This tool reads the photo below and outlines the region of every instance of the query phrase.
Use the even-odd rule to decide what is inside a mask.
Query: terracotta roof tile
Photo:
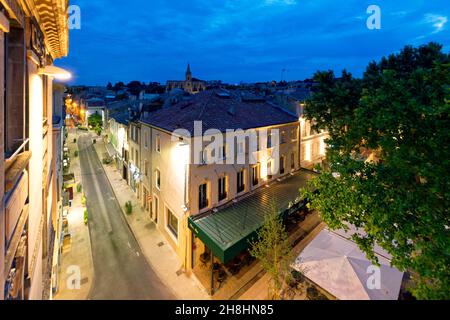
[[[205,91],[193,96],[189,101],[182,101],[170,107],[146,114],[141,119],[141,121],[151,125],[171,132],[177,129],[186,129],[193,135],[194,121],[203,121],[203,133],[209,129],[217,129],[223,132],[230,129],[234,130],[241,129],[245,130],[254,128],[258,128],[294,122],[298,121],[297,117],[274,104],[263,101],[242,101],[239,92],[231,92],[220,97],[218,94],[222,91],[219,89]]]

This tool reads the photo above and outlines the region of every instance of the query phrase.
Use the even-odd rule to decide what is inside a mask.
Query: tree
[[[113,86],[111,82],[108,82],[107,86],[107,90],[113,90]]]
[[[272,202],[272,208],[271,213],[265,217],[264,225],[263,226],[258,233],[258,237],[256,241],[251,243],[250,254],[254,257],[259,260],[263,268],[268,274],[270,276],[271,282],[269,288],[269,293],[275,301],[280,299],[282,290],[290,276],[290,266],[292,259],[291,247],[285,227],[278,212],[276,204]]]
[[[145,87],[146,86],[140,83],[142,82],[136,81],[131,81],[131,82],[127,84],[127,88],[128,88],[130,93],[135,96],[138,96]]]
[[[102,116],[96,113],[91,115],[90,115],[88,119],[88,125],[94,128],[98,128],[102,126],[103,125],[103,121]]]
[[[450,171],[450,55],[442,52],[442,46],[432,43],[418,48],[406,47],[399,53],[369,64],[361,80],[344,71],[341,78],[335,79],[333,72],[318,72],[314,78],[319,84],[317,90],[306,104],[305,117],[316,122],[316,130],[327,129],[330,135],[327,159],[330,168],[310,183],[310,188],[319,192],[304,192],[312,208],[317,209],[327,224],[333,229],[344,228],[353,225],[364,230],[365,235],[355,235],[354,239],[371,260],[377,261],[373,247],[377,243],[392,255],[392,265],[403,271],[410,271],[415,285],[411,292],[419,299],[448,299],[450,294],[450,181],[447,176]]]
[[[118,82],[114,85],[113,90],[117,93],[119,91],[124,89],[125,88],[125,84],[122,82]]]

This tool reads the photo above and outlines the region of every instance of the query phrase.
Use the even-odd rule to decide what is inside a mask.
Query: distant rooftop
[[[236,130],[241,129],[245,130],[254,128],[258,128],[294,122],[299,121],[297,117],[278,106],[260,99],[256,99],[249,101],[242,98],[239,91],[225,91],[220,89],[206,90],[194,96],[187,100],[183,100],[171,106],[152,113],[145,114],[140,121],[171,132],[177,129],[187,129],[192,135],[194,132],[194,121],[203,121],[203,134],[206,130],[214,128],[224,132],[228,129]]]

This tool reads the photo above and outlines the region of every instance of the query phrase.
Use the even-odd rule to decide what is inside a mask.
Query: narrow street
[[[89,134],[81,134],[78,141],[83,188],[86,195],[89,214],[89,225],[94,266],[94,280],[89,299],[96,300],[163,300],[176,299],[170,289],[164,285],[147,262],[125,219],[100,161],[94,148]]]

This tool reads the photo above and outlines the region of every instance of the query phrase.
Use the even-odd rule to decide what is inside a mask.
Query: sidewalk
[[[93,265],[89,229],[84,223],[84,209],[81,198],[83,193],[78,193],[75,186],[74,195],[74,199],[71,208],[65,207],[64,210],[68,210],[68,226],[71,237],[71,247],[62,252],[59,274],[59,282],[58,291],[53,296],[53,300],[87,300],[89,295],[93,280]],[[69,171],[74,173],[76,184],[81,183],[81,174],[79,158],[74,156],[74,152],[78,149],[77,144],[73,142],[75,138],[79,139],[70,129],[67,141],[70,154],[71,162]],[[70,289],[67,282],[69,277],[74,276],[72,267],[78,267],[81,272],[80,285],[80,289]]]
[[[208,294],[194,276],[188,277],[183,273],[178,275],[181,265],[176,256],[164,238],[157,229],[155,225],[151,220],[149,215],[142,210],[138,199],[126,182],[121,176],[118,170],[112,165],[102,165],[110,182],[126,219],[144,254],[148,262],[152,268],[164,283],[172,290],[179,300],[211,300]],[[101,162],[104,155],[107,151],[105,144],[100,137],[95,145],[95,148]],[[126,201],[131,201],[133,205],[133,213],[127,216],[124,211]],[[161,242],[165,245],[160,246]]]

